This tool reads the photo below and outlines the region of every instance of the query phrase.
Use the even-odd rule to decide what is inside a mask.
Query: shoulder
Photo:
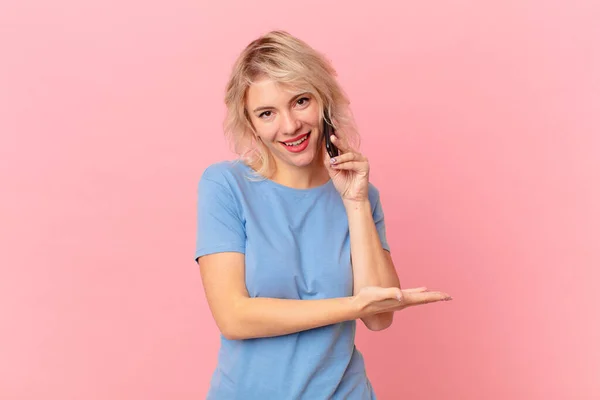
[[[237,161],[221,161],[208,165],[202,173],[197,186],[198,205],[210,209],[212,213],[226,212],[232,215],[241,215],[242,209],[241,205],[244,194],[241,182],[244,180],[245,166]]]
[[[199,186],[215,185],[215,184],[232,189],[238,187],[243,186],[251,174],[251,169],[243,163],[243,161],[235,159],[237,160],[227,160],[214,163],[205,168],[201,175],[199,182]]]
[[[243,169],[242,161],[238,160],[224,160],[211,164],[205,168],[201,175],[201,180],[223,181],[231,178],[242,173],[242,167]]]

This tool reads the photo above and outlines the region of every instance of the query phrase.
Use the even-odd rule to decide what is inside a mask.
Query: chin
[[[288,157],[289,162],[299,167],[307,167],[315,164],[316,159],[318,156],[318,149],[312,148],[313,149],[308,149],[305,153],[301,155],[297,155],[297,157]]]

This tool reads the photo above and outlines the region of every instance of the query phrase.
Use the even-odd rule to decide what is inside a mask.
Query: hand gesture
[[[325,156],[324,163],[335,187],[344,201],[363,201],[368,199],[369,165],[367,158],[350,147],[345,139],[339,139],[336,135],[331,135],[332,143],[340,150],[340,155],[334,158],[330,158],[326,151],[324,151]]]
[[[358,293],[353,299],[359,310],[360,318],[367,316],[390,311],[399,311],[408,307],[426,304],[441,301],[453,300],[449,295],[443,292],[435,291],[430,291],[425,287],[414,288],[410,289],[386,288],[372,286],[363,288]]]

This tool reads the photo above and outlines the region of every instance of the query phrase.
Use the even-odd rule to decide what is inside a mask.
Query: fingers
[[[345,138],[341,138],[337,136],[333,135],[332,134],[330,138],[332,142],[342,153],[347,153],[352,151],[352,150],[349,145],[347,140]]]
[[[369,165],[365,162],[345,162],[347,163],[339,164],[334,164],[330,167],[335,170],[348,170],[355,171],[359,172],[367,170],[368,166]]]
[[[366,157],[359,153],[353,152],[348,152],[340,155],[334,158],[330,159],[331,164],[331,168],[337,170],[344,170],[361,171],[365,172],[369,170],[369,165],[368,161]]]
[[[369,302],[374,302],[386,300],[391,299],[400,300],[402,297],[402,292],[399,288],[395,287],[384,288],[382,287],[370,286],[372,287],[366,287],[361,289],[359,294],[366,297]]]
[[[332,142],[340,151],[341,154],[331,159],[328,154],[324,151],[324,161],[325,165],[328,170],[341,170],[363,172],[369,172],[369,164],[367,158],[358,152],[353,151],[345,138],[340,138],[334,135],[331,135]]]
[[[353,296],[353,302],[358,305],[359,310],[366,315],[392,311],[393,312],[400,311],[406,308],[414,306],[453,299],[447,293],[441,292],[428,292],[426,287],[413,288],[402,290],[396,287],[387,288],[371,286],[362,288],[356,296]]]
[[[408,293],[414,293],[427,291],[427,288],[425,287],[420,287],[416,288],[404,289],[401,291]]]
[[[331,163],[334,164],[341,164],[346,162],[355,161],[367,161],[366,157],[359,153],[355,152],[348,152],[331,159]]]
[[[441,301],[445,301],[452,300],[452,297],[446,293],[442,292],[428,292],[424,291],[420,292],[411,292],[407,293],[404,290],[403,296],[406,305],[409,306],[424,304]]]
[[[402,292],[399,288],[395,287],[391,287],[389,288],[381,288],[380,292],[380,296],[379,300],[395,299],[399,301],[402,299]]]

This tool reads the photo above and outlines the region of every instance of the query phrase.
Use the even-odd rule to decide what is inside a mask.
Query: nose
[[[282,133],[288,135],[292,135],[296,133],[300,129],[302,125],[300,120],[292,113],[281,113],[281,129]]]

